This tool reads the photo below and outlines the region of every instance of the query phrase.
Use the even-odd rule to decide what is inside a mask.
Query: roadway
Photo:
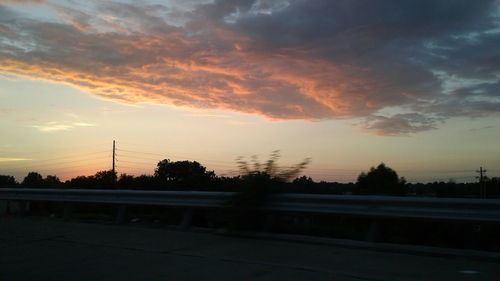
[[[354,248],[262,239],[253,239],[198,232],[183,232],[170,230],[164,227],[153,227],[82,222],[33,217],[23,218],[0,217],[0,280],[6,281],[101,280],[172,280],[176,281],[193,280],[213,281],[260,280],[355,281],[364,280],[404,281],[417,280],[452,280],[456,281],[467,280],[500,281],[500,264],[495,262],[455,257],[424,256],[415,254],[386,252]]]

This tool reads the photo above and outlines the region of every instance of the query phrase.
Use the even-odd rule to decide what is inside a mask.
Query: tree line
[[[279,158],[278,152],[274,152],[266,163],[260,163],[254,159],[250,162],[239,158],[238,163],[241,175],[230,177],[218,176],[196,161],[173,161],[166,159],[158,161],[154,174],[136,176],[125,174],[118,175],[112,171],[100,171],[90,176],[78,176],[63,182],[56,175],[48,175],[44,177],[39,173],[30,171],[20,183],[13,176],[5,175],[0,175],[0,187],[58,188],[123,189],[152,190],[186,190],[229,191],[238,192],[242,191],[270,193],[277,192],[329,194],[341,194],[413,196],[453,197],[472,198],[479,197],[481,188],[485,190],[486,198],[500,198],[500,178],[485,178],[482,183],[456,183],[452,181],[444,182],[420,183],[409,183],[394,170],[382,163],[366,172],[362,172],[355,183],[317,182],[307,176],[298,176],[309,162],[309,158],[292,167],[284,168],[279,167],[275,164]]]

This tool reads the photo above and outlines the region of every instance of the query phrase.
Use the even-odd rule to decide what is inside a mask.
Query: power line
[[[64,150],[70,151],[79,150],[85,148],[91,147],[92,148],[100,148],[100,147],[104,148],[104,144],[101,144],[97,145],[86,145],[70,147],[65,147]],[[41,154],[49,152],[49,153],[54,152],[54,149],[48,149],[44,150],[28,151],[22,150],[22,153],[31,155],[36,154]],[[61,151],[61,147],[57,150],[60,152]],[[13,151],[8,151],[11,152]]]
[[[59,167],[51,168],[47,168],[37,169],[37,168],[33,169],[32,167],[24,168],[21,169],[25,170],[35,170],[35,169],[38,171],[52,171],[69,169],[81,167],[91,167],[94,165],[90,164],[85,164],[83,165],[76,165]],[[93,163],[93,164],[97,164],[96,163]],[[101,163],[97,163],[98,164],[100,164]],[[13,169],[12,171],[14,171]]]
[[[62,156],[64,157],[60,157],[45,159],[31,159],[26,161],[24,161],[17,163],[0,163],[1,164],[6,164],[10,166],[24,166],[24,164],[28,161],[30,162],[28,163],[43,163],[50,162],[56,160],[74,159],[76,158],[73,156]],[[87,153],[79,157],[75,157],[78,159],[79,158],[83,159],[90,158],[96,159],[95,158],[90,156],[92,155],[105,153],[110,151],[97,151],[99,152]],[[60,161],[56,161],[56,163],[58,162]]]
[[[119,167],[121,168],[134,169],[147,170],[151,170],[146,168],[140,167],[135,167],[120,165]]]
[[[71,163],[82,162],[86,162],[95,160],[106,159],[109,157],[107,156],[103,156],[105,157],[94,157],[90,159],[81,159],[77,160],[67,161],[54,162],[46,164],[42,164],[45,166],[46,165],[57,165]]]
[[[119,149],[118,151],[120,151],[132,153],[144,154],[153,155],[164,157],[168,155],[163,154],[147,152],[136,151],[130,150]]]
[[[133,155],[129,155],[120,153],[117,153],[117,156],[123,156],[127,158],[137,159],[148,160],[155,161],[159,161],[159,159],[157,158],[152,158],[137,156]]]
[[[144,165],[144,164],[148,165],[152,165],[156,166],[156,164],[154,163],[148,162],[134,161],[120,160],[118,161],[117,159],[117,163],[126,163],[139,164]]]
[[[100,171],[92,168],[90,169],[80,170],[78,171],[78,175],[74,176],[71,178],[69,179],[76,178],[74,177],[86,176],[86,177],[94,175],[97,171]],[[60,177],[58,176],[64,177],[67,175],[74,174],[74,171],[66,171],[64,172],[59,172],[56,176]]]
[[[159,156],[163,158],[168,157],[173,158],[177,158],[194,159],[194,161],[206,161],[216,163],[234,164],[231,162],[216,160],[203,158],[199,158],[195,156],[180,155],[176,154],[164,153],[157,153],[141,151],[132,150],[118,149],[117,151],[121,152],[125,152],[139,154],[145,154],[150,155]]]
[[[42,166],[28,166],[20,167],[8,168],[4,168],[0,169],[1,170],[9,171],[13,172],[23,170],[34,170],[38,171],[53,170],[63,169],[75,167],[84,166],[90,166],[97,163],[101,163],[99,162],[91,162],[83,161],[79,160],[81,161],[69,161],[65,163],[84,163],[82,162],[88,163],[84,165],[70,166],[64,165],[66,166],[47,168],[41,168]],[[56,163],[52,164],[49,164],[43,165],[43,167],[51,166],[56,165],[60,165],[60,163]]]

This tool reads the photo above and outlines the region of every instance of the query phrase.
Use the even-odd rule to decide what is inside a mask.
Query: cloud
[[[86,127],[91,127],[96,126],[96,124],[83,122],[77,122],[73,123],[73,126]]]
[[[310,120],[362,118],[366,120],[364,128],[377,134],[395,135],[413,133],[437,128],[441,120],[458,116],[497,116],[500,112],[499,94],[500,76],[498,65],[500,58],[500,3],[494,0],[470,1],[399,0],[369,1],[365,0],[313,1],[256,0],[220,1],[202,3],[173,1],[165,5],[92,1],[88,4],[63,5],[45,1],[44,5],[57,12],[60,18],[51,22],[30,17],[23,17],[7,7],[0,5],[0,74],[16,75],[68,84],[107,99],[127,103],[147,102],[188,108],[229,110],[259,115],[272,120],[306,119]],[[398,108],[391,116],[382,114],[388,108]]]
[[[475,132],[479,131],[492,129],[496,127],[494,126],[488,125],[490,126],[485,126],[478,128],[472,128],[468,130],[474,132]]]
[[[206,112],[193,112],[189,114],[188,115],[188,116],[199,117],[219,118],[228,118],[228,116],[221,114],[212,113]]]
[[[49,122],[49,123],[42,125],[34,125],[33,127],[38,129],[39,131],[44,132],[45,132],[66,131],[72,129],[73,127],[69,125],[65,125],[52,122]]]
[[[4,157],[0,157],[0,162],[5,162],[22,161],[26,161],[31,160],[33,159],[22,158],[18,158]]]
[[[105,107],[106,108],[101,108],[97,110],[98,112],[105,113],[121,113],[126,112],[125,110],[121,110],[109,108]]]
[[[31,126],[42,132],[49,132],[66,131],[74,129],[76,127],[91,127],[96,126],[96,124],[83,122],[75,122],[71,123],[67,122],[63,122],[51,121],[53,122],[48,122],[41,125],[37,125]]]
[[[227,122],[233,125],[251,125],[256,123],[254,122],[249,121],[237,120],[231,120]]]
[[[20,5],[27,4],[41,4],[45,2],[44,0],[0,0],[0,4],[3,3],[10,4],[22,4]]]
[[[390,117],[378,116],[373,116],[367,120],[364,126],[365,129],[377,135],[389,136],[406,135],[413,133],[435,129],[437,128],[436,124],[439,120],[435,118],[430,118],[419,114],[413,113],[409,113],[405,114],[396,114]]]
[[[10,114],[13,112],[14,112],[14,110],[9,108],[0,108],[0,117],[9,115]]]

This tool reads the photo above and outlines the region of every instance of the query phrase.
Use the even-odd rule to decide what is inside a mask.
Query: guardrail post
[[[372,219],[369,226],[368,230],[365,236],[365,241],[372,242],[376,242],[380,232],[381,225],[381,221],[378,219]]]
[[[126,205],[120,205],[117,210],[116,217],[116,223],[121,224],[125,223],[126,221]]]
[[[183,215],[181,223],[178,227],[182,230],[188,230],[191,225],[192,218],[193,216],[193,212],[194,212],[193,208],[186,208],[183,213]]]
[[[64,206],[63,215],[63,219],[65,220],[69,220],[71,217],[73,212],[74,206],[72,204],[68,203],[67,202]]]

